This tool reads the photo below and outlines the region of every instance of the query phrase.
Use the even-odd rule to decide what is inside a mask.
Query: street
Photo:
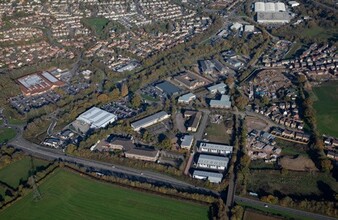
[[[236,202],[243,203],[253,206],[253,207],[258,206],[262,207],[266,207],[268,213],[269,209],[271,209],[276,210],[282,212],[286,212],[296,216],[302,216],[302,217],[314,219],[319,220],[336,220],[336,218],[322,215],[304,211],[281,206],[277,205],[269,204],[259,201],[260,200],[250,199],[245,197],[235,196],[234,198]],[[266,206],[267,204],[267,208]]]

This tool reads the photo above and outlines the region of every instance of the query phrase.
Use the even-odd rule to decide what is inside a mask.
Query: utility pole
[[[33,158],[34,157],[30,156],[31,162],[31,170],[30,172],[31,174],[29,178],[29,181],[32,186],[33,190],[33,200],[36,201],[40,200],[41,198],[41,193],[40,193],[35,180],[34,172],[35,170]]]

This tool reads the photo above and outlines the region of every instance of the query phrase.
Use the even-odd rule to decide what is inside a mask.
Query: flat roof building
[[[196,132],[198,129],[202,116],[202,112],[195,112],[195,113],[190,115],[189,118],[188,122],[187,123],[187,130],[189,131]],[[187,115],[186,112],[185,115]]]
[[[149,116],[140,120],[136,121],[131,124],[132,128],[136,131],[138,131],[142,128],[145,128],[160,122],[164,120],[169,118],[170,116],[170,115],[163,111],[162,111],[155,114]]]
[[[156,88],[160,90],[160,91],[164,93],[168,96],[177,95],[181,90],[181,89],[171,83],[167,81],[164,81],[164,82],[156,84]]]
[[[178,103],[181,103],[188,104],[192,101],[196,99],[196,95],[195,95],[192,93],[188,93],[184,95],[183,95],[178,98]]]
[[[202,168],[212,169],[217,170],[226,170],[229,162],[229,158],[228,157],[214,156],[202,154],[200,154],[197,163],[197,167]]]
[[[225,85],[222,81],[221,83],[208,87],[207,89],[213,94],[218,93],[216,92],[223,94],[226,92],[226,87],[227,89],[226,83]]]
[[[185,135],[181,140],[181,148],[190,150],[192,146],[194,140],[194,136],[192,135]]]
[[[25,76],[18,79],[17,81],[23,94],[23,95],[28,96],[41,94],[53,89],[64,85],[64,83],[56,78],[51,74],[48,72],[38,72],[40,73],[36,73]]]
[[[125,157],[128,158],[142,160],[146,161],[155,162],[158,160],[159,154],[159,150],[152,149],[148,148],[133,148],[125,152]]]
[[[254,5],[254,12],[284,12],[286,11],[286,7],[284,3],[280,2],[255,2]]]
[[[283,23],[289,23],[291,19],[291,16],[286,12],[258,12],[257,15],[257,22],[260,23]]]
[[[222,95],[220,100],[210,100],[210,107],[213,108],[223,108],[228,109],[226,108],[231,108],[231,104],[230,97],[227,95]]]
[[[203,142],[202,141],[199,145],[199,149],[198,147],[199,152],[205,153],[220,154],[226,155],[227,154],[231,154],[233,151],[233,146],[226,145],[213,143]]]
[[[208,180],[209,182],[216,183],[220,183],[222,181],[223,175],[223,174],[215,172],[204,171],[198,170],[194,170],[193,174],[193,178],[205,180]]]
[[[95,128],[95,129],[99,128],[103,128],[107,126],[107,125],[116,121],[117,120],[117,116],[113,114],[96,107],[92,107],[92,108],[81,114],[77,119],[77,120],[82,121],[90,125],[91,128]]]

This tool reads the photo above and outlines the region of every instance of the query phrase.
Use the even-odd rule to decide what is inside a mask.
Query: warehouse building
[[[197,167],[202,168],[204,168],[216,170],[226,170],[229,162],[229,158],[225,157],[218,156],[214,156],[202,154],[200,154],[197,163]]]
[[[131,124],[132,128],[136,131],[140,131],[143,128],[145,128],[160,122],[165,120],[166,119],[170,118],[170,115],[163,111],[162,111],[155,114],[142,119],[134,122]]]
[[[48,91],[53,89],[64,85],[64,83],[56,78],[48,72],[41,72],[33,74],[32,74],[19,78],[17,81],[22,92],[24,96],[29,96],[42,94]]]
[[[289,23],[291,19],[291,16],[286,12],[258,12],[257,15],[257,22],[260,23],[281,24],[288,23]]]
[[[222,181],[223,175],[224,174],[213,172],[204,171],[198,170],[194,170],[193,174],[193,178],[204,180],[207,180],[211,182],[212,183],[220,183]]]
[[[286,7],[284,3],[280,2],[275,2],[277,3],[271,2],[255,2],[254,5],[254,12],[284,12],[286,11]]]
[[[224,155],[231,154],[233,151],[233,146],[226,145],[220,144],[211,143],[205,142],[201,142],[199,145],[199,152],[205,153],[220,154]]]
[[[92,108],[81,114],[77,119],[79,121],[85,122],[86,124],[90,125],[90,127],[95,129],[102,128],[106,127],[107,125],[112,123],[116,121],[117,120],[117,116],[113,114],[96,107],[92,107]]]

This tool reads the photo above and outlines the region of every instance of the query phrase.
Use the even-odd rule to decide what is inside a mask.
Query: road
[[[134,179],[141,180],[145,182],[154,183],[170,186],[176,188],[180,188],[192,192],[200,193],[208,195],[219,196],[218,192],[203,188],[198,187],[165,175],[149,171],[145,171],[113,164],[104,162],[86,159],[73,156],[67,155],[60,151],[56,149],[47,148],[30,142],[26,140],[22,137],[23,126],[17,126],[13,125],[12,127],[17,131],[17,136],[12,140],[8,143],[9,145],[22,150],[28,153],[44,159],[51,160],[61,160],[73,163],[80,164],[86,167],[91,167],[99,170],[101,169],[110,171],[114,173],[118,173],[120,177],[121,176],[128,177]]]
[[[196,142],[196,143],[201,140],[202,140],[203,136],[204,136],[204,132],[207,124],[210,112],[210,111],[206,109],[202,109],[203,114],[198,130],[194,135]],[[194,152],[197,152],[197,147],[195,143]]]
[[[277,205],[268,204],[254,199],[250,199],[245,197],[235,196],[235,201],[238,202],[243,203],[254,206],[263,207],[266,205],[268,205],[267,210],[272,209],[283,212],[290,213],[291,215],[300,216],[307,218],[309,218],[319,220],[336,220],[336,218],[322,215],[304,211],[290,208]]]

